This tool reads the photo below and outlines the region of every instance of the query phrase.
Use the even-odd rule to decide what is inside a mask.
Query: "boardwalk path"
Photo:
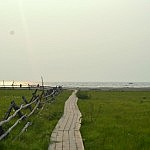
[[[81,114],[78,108],[77,103],[78,98],[76,96],[76,92],[78,91],[74,91],[70,97],[68,99],[65,104],[64,113],[64,114],[60,120],[58,122],[55,128],[52,133],[51,138],[51,143],[49,146],[48,150],[84,150],[84,148],[81,135],[79,130],[80,128],[81,118]]]

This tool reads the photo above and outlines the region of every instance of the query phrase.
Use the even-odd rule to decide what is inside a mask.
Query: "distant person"
[[[12,89],[14,89],[14,84],[12,82]]]
[[[30,91],[30,84],[28,84],[28,87]]]

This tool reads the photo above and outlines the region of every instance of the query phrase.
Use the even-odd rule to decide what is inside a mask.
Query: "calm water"
[[[138,88],[143,87],[150,87],[150,82],[133,82],[135,83],[129,82],[56,82],[50,83],[49,84],[48,82],[44,84],[50,85],[48,84],[52,85],[63,85],[65,87],[85,87],[94,88],[107,87],[111,87],[115,88],[126,87]]]
[[[124,87],[141,88],[146,87],[150,87],[150,82],[46,82],[43,84],[47,86],[51,86],[62,85],[64,87],[80,87],[84,88],[85,87],[92,88],[109,87],[117,88]],[[12,84],[15,86],[19,86],[21,84],[24,86],[33,85],[42,84],[39,82],[32,82],[16,81],[12,82],[14,81],[0,81],[0,86],[3,87],[3,86],[7,87],[12,86]]]

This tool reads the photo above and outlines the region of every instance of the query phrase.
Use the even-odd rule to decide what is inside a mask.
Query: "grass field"
[[[43,150],[48,148],[51,133],[57,122],[61,116],[63,112],[64,106],[64,104],[67,99],[71,94],[71,91],[63,91],[56,99],[53,103],[46,103],[43,110],[42,111],[38,111],[32,116],[27,120],[25,120],[22,122],[10,133],[6,139],[0,142],[0,150]],[[24,95],[28,99],[30,98],[33,91],[29,91],[27,90],[23,91],[19,90],[0,90],[0,117],[1,119],[8,108],[10,101],[14,99],[17,104],[21,104],[22,103],[21,96]],[[32,122],[32,125],[26,130],[28,131],[24,133],[19,137],[15,140],[14,140],[17,136],[17,135],[28,121]]]
[[[21,105],[19,104],[23,103],[22,98],[22,96],[25,96],[28,101],[31,97],[32,96],[32,92],[34,91],[30,90],[0,90],[0,120],[3,118],[5,113],[8,109],[10,105],[10,102],[13,100],[15,100],[16,104]]]
[[[122,92],[116,91],[112,92],[108,91],[109,92],[103,91],[81,91],[77,94],[80,98],[78,102],[79,107],[83,116],[81,130],[82,135],[85,147],[85,150],[150,150],[150,92]]]

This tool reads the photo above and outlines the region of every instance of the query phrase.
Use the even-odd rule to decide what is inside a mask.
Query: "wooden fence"
[[[54,101],[56,96],[62,91],[62,87],[60,86],[59,86],[47,89],[42,88],[44,89],[42,91],[38,89],[37,89],[32,93],[32,97],[29,101],[28,103],[27,98],[26,100],[25,96],[22,96],[23,103],[20,107],[14,102],[16,101],[11,101],[11,103],[9,107],[7,112],[6,112],[2,121],[0,121],[0,141],[6,137],[21,121],[28,118],[34,113],[37,108],[40,108],[37,110],[43,109],[43,107],[42,107],[45,103]],[[18,115],[18,118],[12,126],[7,129],[7,131],[4,131],[3,126],[7,123],[9,123],[12,119],[17,117]],[[24,127],[20,133],[21,135],[25,130],[26,128],[32,124],[31,122],[27,122],[27,123]],[[29,113],[27,113],[23,114],[21,110],[28,109],[29,109]],[[15,112],[11,115],[10,115],[13,109]],[[38,93],[37,95],[38,91],[40,91],[39,94]],[[34,103],[34,107],[32,106]]]

